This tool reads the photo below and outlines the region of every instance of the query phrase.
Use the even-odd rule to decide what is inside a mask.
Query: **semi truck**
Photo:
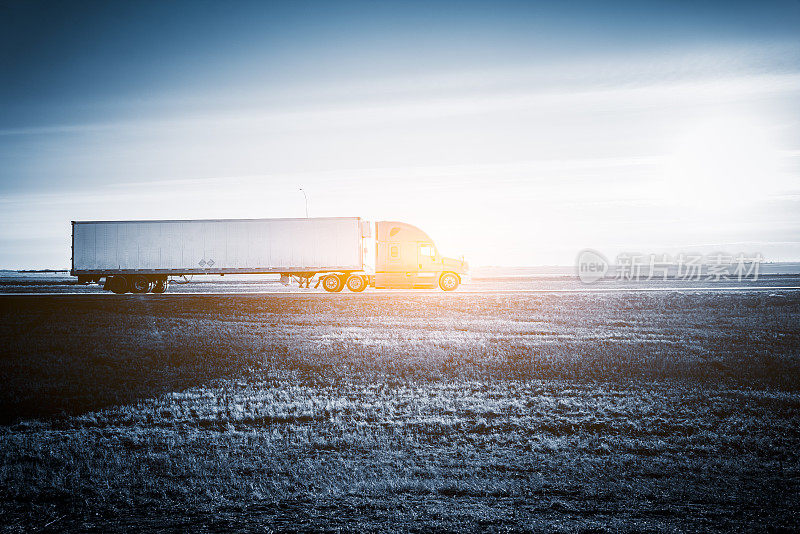
[[[357,217],[322,217],[318,218],[287,218],[194,220],[72,221],[72,252],[71,273],[81,283],[101,283],[104,289],[119,293],[165,293],[171,279],[192,275],[261,274],[279,274],[283,282],[296,281],[301,287],[309,288],[314,281],[328,292],[341,292],[346,286],[349,291],[360,292],[368,288],[440,288],[445,291],[455,290],[468,272],[468,264],[463,258],[457,259],[441,256],[433,240],[424,232],[411,224],[395,221],[370,222]],[[367,253],[374,248],[374,268],[368,266]]]

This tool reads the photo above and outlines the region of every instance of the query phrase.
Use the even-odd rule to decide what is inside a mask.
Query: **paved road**
[[[541,289],[468,289],[457,290],[452,294],[469,295],[487,294],[574,293],[616,293],[639,292],[715,292],[719,293],[738,292],[771,291],[791,292],[800,291],[800,286],[734,286],[726,287],[722,286],[688,287],[627,287],[605,288]],[[338,294],[326,292],[322,290],[266,291],[232,291],[195,291],[171,292],[156,295],[152,294],[143,295],[135,294],[117,295],[107,291],[63,292],[50,292],[46,291],[30,292],[10,292],[0,293],[0,298],[6,296],[75,296],[121,298],[170,298],[194,296],[249,295],[281,295],[338,296]],[[446,294],[439,290],[373,290],[358,294],[343,291],[342,294],[367,295],[419,295]]]
[[[787,292],[800,290],[800,275],[763,275],[756,280],[722,280],[718,281],[673,279],[644,281],[604,280],[589,285],[581,283],[576,277],[561,276],[543,277],[516,277],[472,279],[466,282],[457,290],[456,294],[489,295],[501,295],[549,293],[604,293],[627,292],[713,292],[774,291]],[[287,287],[277,281],[243,277],[238,278],[198,277],[189,283],[172,282],[165,296],[171,298],[180,295],[218,295],[241,294],[268,295],[329,295],[322,288],[302,289],[294,285]],[[0,279],[0,294],[33,295],[90,295],[108,297],[117,296],[96,285],[78,285],[75,278],[62,274],[5,274]],[[441,290],[383,290],[367,289],[366,294],[424,295],[442,294]],[[343,294],[349,293],[346,289]]]

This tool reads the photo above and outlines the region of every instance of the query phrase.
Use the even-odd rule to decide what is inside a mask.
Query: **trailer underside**
[[[455,273],[449,272],[439,273],[435,276],[419,279],[410,285],[387,283],[387,273],[367,274],[361,270],[343,269],[332,271],[287,271],[229,272],[173,272],[137,271],[91,272],[71,271],[72,276],[77,276],[79,284],[102,283],[104,289],[120,294],[129,293],[163,293],[167,291],[171,278],[178,278],[200,274],[205,275],[246,274],[280,274],[282,283],[288,285],[294,281],[301,288],[317,288],[321,285],[328,292],[339,292],[346,288],[353,292],[362,292],[368,287],[375,287],[383,289],[394,288],[434,288],[438,286],[445,291],[453,291],[461,282],[461,277]]]

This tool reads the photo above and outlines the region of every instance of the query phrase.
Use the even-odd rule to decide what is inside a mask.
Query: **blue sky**
[[[672,2],[285,2],[5,2],[0,9],[0,268],[62,267],[69,264],[69,221],[85,219],[303,216],[301,185],[309,192],[311,214],[407,220],[428,230],[445,253],[466,254],[476,265],[570,264],[580,248],[594,247],[611,256],[621,252],[664,253],[695,251],[760,252],[772,260],[800,260],[800,3]]]

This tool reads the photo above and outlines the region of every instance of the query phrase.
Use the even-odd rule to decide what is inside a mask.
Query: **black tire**
[[[155,281],[151,290],[153,293],[160,294],[165,293],[167,289],[168,284],[166,279],[160,279]]]
[[[117,275],[112,277],[109,284],[111,291],[117,294],[125,294],[129,289],[128,279],[124,276]]]
[[[456,274],[447,272],[442,274],[440,278],[439,283],[440,288],[444,291],[451,291],[456,290],[460,283],[459,277]]]
[[[139,294],[146,293],[150,290],[151,281],[148,277],[141,275],[137,275],[132,278],[130,285],[130,292]]]
[[[363,276],[354,274],[347,277],[346,285],[349,290],[353,292],[361,292],[365,290],[368,284],[367,279]]]
[[[339,292],[343,289],[344,285],[344,281],[342,277],[338,275],[328,275],[323,278],[322,284],[324,289],[329,292]]]

